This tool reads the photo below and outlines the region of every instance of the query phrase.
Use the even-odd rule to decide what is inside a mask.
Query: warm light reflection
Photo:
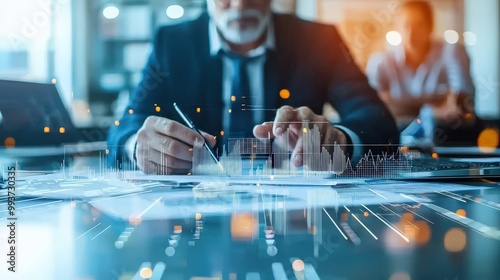
[[[109,149],[106,149],[105,152],[106,155],[110,154],[109,153]]]
[[[432,153],[432,158],[434,159],[438,159],[439,157],[440,156],[436,153]]]
[[[231,101],[234,102],[236,101],[236,96],[232,95],[234,96],[231,96]]]
[[[195,216],[195,218],[197,221],[202,219],[202,217],[201,213],[196,213]]]
[[[131,115],[135,112],[134,111],[133,109],[129,109],[128,113],[129,111],[129,115],[130,113]]]
[[[466,240],[466,234],[463,229],[459,228],[453,228],[449,230],[448,230],[444,238],[444,246],[446,250],[453,253],[457,253],[463,251],[466,246],[467,241]]]
[[[369,213],[368,212],[364,212],[364,217],[368,217],[369,215]]]
[[[224,131],[221,131],[220,134],[222,136],[224,136],[225,132],[224,134]]]
[[[129,224],[135,226],[137,226],[141,224],[142,220],[141,218],[136,215],[130,215],[129,218]]]
[[[50,133],[50,127],[44,127],[44,131],[43,129],[44,133]]]
[[[463,209],[458,209],[456,212],[457,215],[462,217],[466,217],[466,211]]]
[[[54,77],[51,81],[52,84],[56,84],[57,82],[57,81]]]
[[[162,109],[158,106],[156,106],[155,110],[157,111],[155,112],[160,112],[161,110]]]
[[[254,218],[252,214],[246,213],[236,213],[231,216],[231,224],[230,228],[231,234],[233,240],[252,240],[256,235],[258,231],[258,221]]]
[[[305,265],[303,261],[299,259],[298,259],[294,261],[293,260],[292,266],[293,270],[297,272],[300,272],[304,270]]]
[[[199,113],[201,112],[201,108],[199,106],[197,109],[196,107],[196,112]]]
[[[479,147],[480,151],[486,153],[490,153],[494,152],[497,147],[498,147],[500,140],[499,132],[498,129],[488,128],[484,130],[483,130],[478,137],[477,142],[477,146]]]
[[[151,268],[147,267],[145,267],[140,270],[140,277],[144,279],[148,279],[152,277],[153,276],[153,272]]]
[[[386,35],[386,39],[389,44],[393,46],[397,46],[401,44],[402,42],[402,37],[400,33],[396,31],[389,31]]]
[[[414,220],[414,215],[411,213],[407,212],[407,213],[402,214],[401,219],[401,223],[413,222]]]
[[[14,138],[13,137],[9,137],[4,140],[4,146],[7,148],[11,148],[15,147],[16,142]]]
[[[120,124],[119,120],[115,120],[114,124],[115,126],[119,126]]]
[[[424,221],[417,221],[414,223],[417,230],[417,233],[415,237],[416,241],[419,245],[423,245],[427,244],[430,240],[431,236],[431,229],[428,223]]]
[[[172,231],[176,234],[178,234],[182,233],[182,227],[181,225],[177,225],[175,226],[174,227],[174,231]]]
[[[282,89],[279,94],[281,98],[285,100],[289,99],[291,94],[290,95],[290,91],[286,89]]]
[[[342,213],[341,216],[341,221],[347,221],[349,216],[348,213]]]
[[[66,132],[64,127],[60,127],[59,129],[59,133],[62,134],[64,134]]]

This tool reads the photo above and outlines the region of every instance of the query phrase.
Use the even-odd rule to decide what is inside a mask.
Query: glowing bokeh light
[[[169,18],[174,19],[178,19],[184,16],[184,9],[182,6],[178,5],[172,5],[166,8],[166,14]]]
[[[231,216],[231,224],[230,228],[231,234],[233,240],[251,240],[257,235],[258,231],[258,225],[259,227],[258,221],[254,218],[252,214],[244,213],[236,213]]]
[[[477,37],[475,33],[468,31],[466,32],[464,32],[463,35],[465,44],[466,44],[470,46],[475,46],[477,43]]]
[[[142,220],[141,218],[134,214],[135,215],[130,215],[129,218],[129,224],[135,226],[137,226],[141,224]]]
[[[402,37],[400,33],[396,31],[389,31],[386,35],[386,39],[389,44],[393,46],[399,46],[402,42]]]
[[[419,245],[423,245],[427,244],[430,240],[431,236],[431,229],[428,223],[424,221],[417,221],[416,220],[415,225],[417,229],[417,233],[415,237],[416,241]]]
[[[102,14],[103,12],[103,16],[107,19],[114,19],[118,17],[120,12],[120,11],[118,8],[118,7],[111,5],[104,7]]]
[[[500,141],[500,136],[498,129],[488,128],[484,130],[483,130],[478,137],[477,141],[477,145],[482,153],[493,153],[498,146]]]
[[[153,272],[151,268],[147,267],[145,267],[141,269],[139,274],[141,278],[146,279],[148,279],[152,277],[153,276]]]
[[[66,132],[64,127],[60,127],[59,129],[59,133],[62,134],[64,134]]]
[[[131,116],[134,112],[134,110],[133,109],[129,109],[129,111],[128,111]]]
[[[176,234],[178,234],[182,233],[182,227],[181,225],[177,225],[175,226],[174,227],[174,231],[172,231]]]
[[[304,270],[305,265],[303,261],[299,259],[298,259],[294,261],[293,260],[292,266],[293,270],[297,272],[300,272]]]
[[[451,44],[455,44],[459,42],[460,37],[457,31],[453,30],[446,30],[444,33],[444,38],[447,43]]]
[[[202,218],[202,217],[201,213],[196,213],[195,216],[196,221],[197,220],[201,220]]]
[[[120,124],[119,120],[115,120],[114,124],[116,125],[114,126],[119,126]]]
[[[44,133],[50,133],[50,127],[46,127],[48,126],[44,127],[44,131],[43,129]]]
[[[466,234],[463,229],[459,228],[453,228],[449,230],[448,230],[444,238],[444,246],[446,250],[453,253],[457,253],[462,251],[465,249],[467,242]]]
[[[282,89],[279,94],[281,98],[285,100],[289,99],[291,94],[289,90],[285,89]]]
[[[162,109],[158,106],[155,107],[156,112],[160,112],[161,110]]]
[[[169,257],[171,257],[175,255],[175,248],[171,247],[167,247],[165,251],[165,254]]]
[[[458,209],[456,212],[457,215],[462,217],[466,217],[466,211],[463,209]]]

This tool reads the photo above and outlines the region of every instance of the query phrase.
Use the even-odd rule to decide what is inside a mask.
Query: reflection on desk
[[[189,187],[173,188],[157,187],[146,193],[96,198],[92,201],[62,199],[20,198],[17,203],[18,227],[17,233],[19,266],[15,274],[8,272],[4,266],[0,272],[0,279],[499,279],[500,271],[497,261],[500,257],[500,190],[498,183],[478,181],[465,184],[415,183],[387,181],[372,184],[334,188],[329,187],[307,188],[280,186],[257,186],[198,193]],[[6,194],[2,194],[0,215],[1,223],[7,224]],[[5,253],[6,239],[1,239],[1,254]],[[7,227],[1,226],[0,236],[7,236]]]

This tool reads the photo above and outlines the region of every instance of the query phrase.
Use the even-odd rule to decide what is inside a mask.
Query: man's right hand
[[[204,139],[196,132],[177,122],[169,119],[155,116],[150,116],[145,120],[143,125],[137,133],[137,146],[135,155],[139,169],[148,174],[187,174],[192,167],[192,148],[197,138],[200,141],[207,141],[212,148],[216,143],[215,137],[203,132]]]

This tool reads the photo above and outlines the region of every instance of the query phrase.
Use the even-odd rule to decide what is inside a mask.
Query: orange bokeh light
[[[16,142],[14,138],[12,137],[7,137],[4,141],[4,146],[7,148],[14,148],[16,144]]]
[[[286,89],[282,89],[279,94],[281,98],[285,100],[289,99],[291,94],[290,95],[290,91]]]
[[[464,250],[466,246],[467,242],[466,234],[463,229],[459,228],[452,228],[445,234],[444,241],[444,246],[447,251],[454,253],[460,252]]]
[[[463,209],[458,209],[456,212],[457,215],[462,217],[466,217],[466,211]]]
[[[153,276],[153,272],[151,268],[147,267],[145,267],[140,270],[140,277],[144,279],[148,279],[152,277]]]
[[[500,135],[498,129],[486,128],[488,129],[483,130],[478,137],[477,141],[477,145],[479,148],[481,152],[487,153],[491,153],[498,147],[500,140]]]
[[[254,218],[252,214],[242,213],[240,214],[233,214],[231,217],[231,224],[230,228],[231,234],[233,240],[251,240],[257,235],[258,229],[258,221]]]
[[[300,272],[304,270],[305,266],[304,262],[302,260],[298,259],[294,261],[293,260],[292,266],[293,270],[297,272]]]

